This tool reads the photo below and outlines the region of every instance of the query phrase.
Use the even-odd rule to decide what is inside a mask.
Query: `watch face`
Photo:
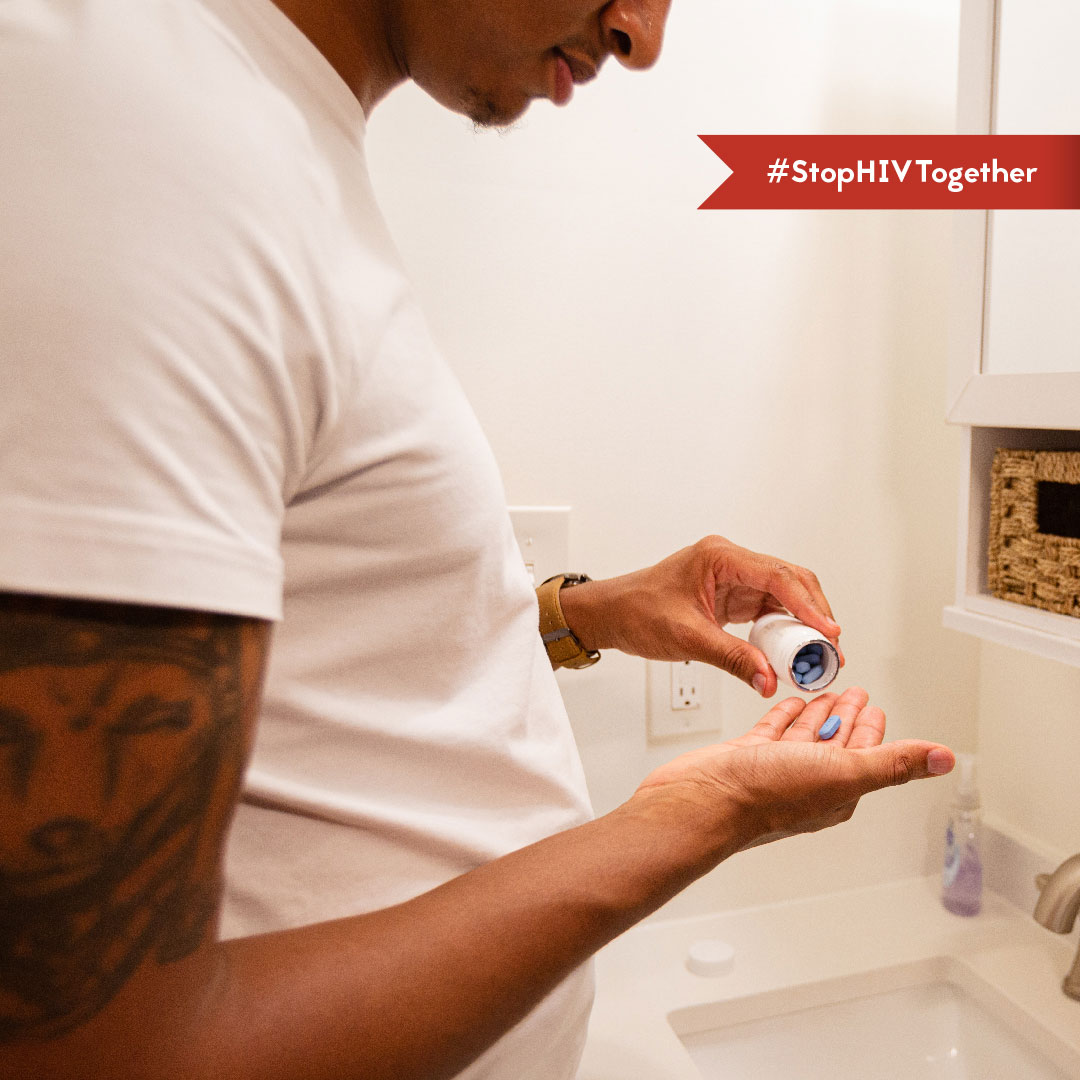
[[[571,573],[566,573],[562,575],[563,579],[563,586],[573,585],[588,582],[593,580],[585,574]]]

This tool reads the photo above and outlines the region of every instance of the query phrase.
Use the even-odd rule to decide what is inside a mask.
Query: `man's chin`
[[[511,127],[528,109],[531,99],[524,97],[513,103],[497,100],[491,95],[469,87],[465,93],[460,111],[470,119],[478,129],[503,129]]]

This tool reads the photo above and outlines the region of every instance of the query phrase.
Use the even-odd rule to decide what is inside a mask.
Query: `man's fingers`
[[[725,670],[750,686],[763,697],[770,697],[776,691],[777,679],[764,654],[746,641],[711,625],[703,628],[707,634],[699,659]]]
[[[839,699],[835,693],[827,692],[811,700],[797,719],[784,734],[785,741],[802,742],[815,742],[818,730],[832,712]]]
[[[805,703],[801,698],[791,697],[783,700],[774,705],[765,716],[755,724],[748,734],[766,739],[771,742],[780,740],[793,722],[798,718],[805,708]]]
[[[850,745],[849,739],[856,727],[859,715],[866,708],[870,696],[863,688],[856,686],[847,689],[839,697],[833,696],[835,700],[828,709],[826,716],[814,725],[810,734],[811,741],[831,741],[834,745],[843,746]],[[813,720],[817,720],[816,713]]]
[[[764,554],[740,547],[721,537],[706,537],[694,547],[708,560],[714,580],[718,587],[736,584],[773,598],[794,615],[832,640],[839,636],[840,627],[833,617],[832,610],[815,574],[807,568]],[[766,600],[767,607],[774,606]]]
[[[794,617],[822,633],[836,647],[841,667],[845,664],[845,658],[838,642],[840,627],[833,617],[830,606],[815,574],[808,569],[766,556],[758,556],[757,572],[763,576],[757,586],[780,602]]]
[[[859,751],[859,755],[862,759],[862,783],[868,784],[863,793],[890,786],[897,786],[913,780],[943,775],[951,771],[955,764],[955,756],[950,749],[942,745],[915,740],[902,740]]]
[[[851,749],[867,749],[881,744],[884,739],[886,720],[884,712],[875,706],[867,706],[859,712],[846,744]]]
[[[831,609],[816,576],[806,568],[762,556],[765,589],[779,600],[796,618],[818,630],[831,640],[839,635],[840,627],[833,617]]]

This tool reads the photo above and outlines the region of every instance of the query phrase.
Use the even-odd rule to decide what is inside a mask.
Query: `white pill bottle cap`
[[[761,617],[753,623],[749,636],[749,642],[764,653],[779,679],[798,690],[812,693],[823,689],[832,683],[838,674],[840,666],[838,650],[816,630],[785,613],[772,613]],[[800,684],[794,677],[793,665],[799,652],[809,644],[818,644],[822,646],[822,675],[812,682]]]

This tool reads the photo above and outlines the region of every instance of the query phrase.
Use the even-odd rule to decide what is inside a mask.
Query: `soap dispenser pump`
[[[972,754],[957,754],[958,779],[946,834],[946,847],[943,874],[942,902],[949,911],[961,916],[975,916],[981,911],[983,874],[979,846],[979,829],[980,801],[975,782],[975,760]]]

